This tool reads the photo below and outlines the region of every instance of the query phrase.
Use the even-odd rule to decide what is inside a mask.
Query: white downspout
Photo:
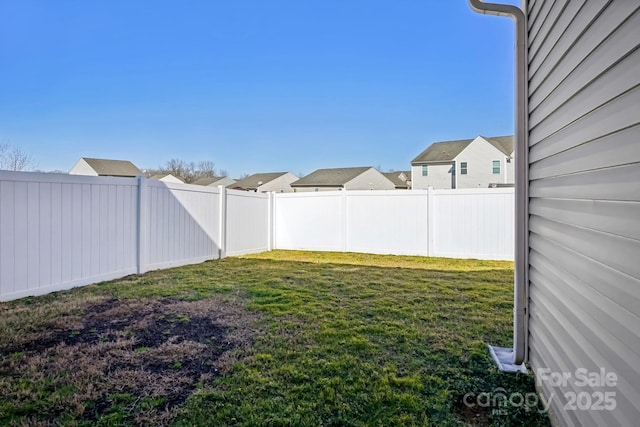
[[[516,28],[515,45],[515,82],[516,86],[515,99],[516,104],[515,125],[515,210],[515,236],[516,240],[515,253],[514,317],[514,346],[512,354],[502,352],[502,358],[496,356],[503,349],[490,348],[492,353],[502,370],[501,360],[506,356],[512,358],[511,362],[517,369],[506,366],[505,371],[521,370],[521,365],[527,360],[528,340],[528,254],[529,250],[528,235],[528,222],[529,218],[528,205],[529,200],[528,193],[528,113],[527,38],[526,17],[522,10],[516,6],[490,3],[485,3],[480,0],[468,0],[470,6],[475,12],[494,15],[511,17],[515,22]]]

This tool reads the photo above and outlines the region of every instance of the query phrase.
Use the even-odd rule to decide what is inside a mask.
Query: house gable
[[[270,181],[259,186],[257,191],[268,192],[292,192],[291,183],[299,179],[297,176],[289,172],[287,172]]]
[[[236,180],[232,179],[228,177],[209,177],[205,178],[200,178],[192,182],[192,184],[197,185],[213,187],[216,187],[221,185],[226,186],[230,186],[236,183]]]
[[[390,190],[395,189],[395,184],[377,170],[374,168],[370,168],[349,181],[343,187],[348,190]]]
[[[172,174],[160,174],[152,176],[148,179],[161,181],[163,182],[178,183],[184,183],[184,182],[181,178],[177,177]]]
[[[229,186],[229,188],[253,191],[277,191],[270,189],[273,187],[279,190],[285,181],[289,181],[293,177],[298,178],[288,172],[276,172],[274,173],[257,173],[237,181]],[[273,181],[286,175],[287,176],[284,180],[278,181],[274,184],[269,184]]]
[[[458,154],[466,148],[474,139],[466,139],[464,140],[460,140],[437,142],[433,143],[411,161],[412,166],[415,165],[437,163],[439,164],[452,162]]]
[[[391,181],[373,167],[354,167],[346,168],[319,169],[291,184],[295,191],[319,191],[338,190],[343,188],[353,190],[371,190],[394,189],[395,187]]]
[[[75,175],[98,176],[98,173],[88,164],[84,158],[80,158],[69,171],[69,174]]]
[[[510,164],[512,169],[512,163],[508,162],[507,156],[504,151],[509,151],[497,148],[495,144],[490,142],[482,136],[478,136],[463,150],[455,157],[455,182],[456,188],[487,188],[491,184],[504,184],[509,183],[508,178],[509,174],[507,170]],[[498,162],[496,167],[494,162]]]
[[[132,162],[125,160],[117,160],[107,159],[89,158],[83,157],[75,164],[69,172],[69,174],[81,175],[102,176],[131,177],[142,175],[142,173]]]

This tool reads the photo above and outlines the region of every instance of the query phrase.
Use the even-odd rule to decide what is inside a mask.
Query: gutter
[[[529,246],[528,235],[529,207],[528,186],[529,182],[528,169],[528,88],[527,37],[526,16],[518,6],[489,3],[485,3],[481,0],[468,0],[470,8],[478,13],[509,17],[514,19],[516,27],[515,42],[515,101],[516,105],[515,122],[515,236],[516,243],[515,250],[514,316],[514,342],[513,349],[509,349],[490,346],[490,352],[500,369],[507,372],[516,372],[527,371],[523,363],[527,361],[528,351],[528,288]]]

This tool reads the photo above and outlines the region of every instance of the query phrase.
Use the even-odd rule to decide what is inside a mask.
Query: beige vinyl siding
[[[287,173],[280,176],[264,184],[259,187],[258,191],[264,192],[268,192],[272,191],[277,192],[291,192],[293,191],[290,185],[293,182],[299,179],[299,178],[291,173],[287,172]]]
[[[98,174],[85,160],[81,158],[76,163],[70,170],[69,173],[71,175],[81,175],[94,176],[98,176]]]
[[[422,176],[422,165],[412,165],[412,189],[426,189],[429,187],[436,189],[452,189],[452,178],[451,171],[453,162],[442,164],[428,164],[428,176]]]
[[[457,176],[456,188],[487,188],[490,183],[508,183],[508,164],[506,160],[507,156],[481,137],[477,137],[461,152],[456,157]],[[493,174],[493,161],[499,161],[499,173]],[[460,164],[467,161],[467,174],[462,174]]]
[[[543,1],[537,0],[525,3],[529,21],[529,141],[530,217],[529,360],[534,371],[545,367],[554,372],[574,372],[578,367],[597,372],[601,367],[618,375],[618,387],[603,389],[576,386],[574,381],[555,387],[543,382],[540,388],[551,401],[554,421],[561,425],[637,425],[640,413],[640,113],[640,2],[636,0]],[[616,409],[612,411],[564,410],[566,392],[615,391]]]
[[[371,168],[344,184],[345,189],[350,190],[391,190],[395,189],[395,185],[381,173],[377,169]]]

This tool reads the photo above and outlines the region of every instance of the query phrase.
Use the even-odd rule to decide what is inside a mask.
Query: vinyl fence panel
[[[505,260],[513,260],[515,245],[514,239],[515,201],[513,187],[503,189],[472,189],[434,190],[434,215],[433,256],[448,257]]]
[[[331,251],[337,251],[346,250],[343,246],[345,240],[342,231],[344,220],[344,195],[340,192],[327,191],[314,193],[275,193],[274,231],[276,249],[285,249]]]
[[[220,190],[209,187],[149,180],[145,180],[146,190],[145,208],[147,219],[146,224],[148,237],[146,240],[148,257],[145,264],[146,269],[158,269],[194,263],[219,257],[220,239],[218,226],[220,219],[219,207],[220,203]]]
[[[142,178],[89,177],[74,175],[10,172],[0,172],[0,301],[41,294],[157,269],[196,263],[225,256],[260,252],[274,248],[495,259],[513,259],[513,189],[392,191],[333,191],[313,193],[255,193],[149,180]]]
[[[404,255],[415,255],[504,260],[514,260],[514,188],[494,189],[347,191],[275,194],[274,235],[276,249],[299,249],[329,251],[344,251]]]
[[[261,252],[269,250],[270,217],[269,210],[269,194],[234,190],[227,190],[226,205],[226,255],[230,256]]]
[[[137,272],[137,231],[137,180],[124,178],[102,178],[97,182],[95,178],[52,174],[0,172],[0,299],[13,299],[29,295],[42,294],[75,286],[119,277]]]
[[[427,255],[428,247],[428,229],[427,214],[428,202],[427,191],[420,190],[414,191],[351,191],[347,192],[346,220],[348,225],[346,229],[346,247],[347,251],[383,254],[410,255]]]

